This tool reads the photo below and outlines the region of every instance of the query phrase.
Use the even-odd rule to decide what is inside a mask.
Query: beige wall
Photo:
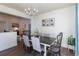
[[[28,19],[27,19],[14,16],[6,14],[0,13],[0,30],[1,28],[0,32],[1,30],[4,31],[3,29],[5,28],[6,29],[10,29],[11,31],[12,27],[12,23],[18,23],[20,25],[19,30],[25,30],[26,29],[27,31],[28,27],[27,29],[29,21]],[[5,25],[1,25],[2,23],[1,22],[5,23],[3,24]],[[26,23],[26,28],[25,26]]]

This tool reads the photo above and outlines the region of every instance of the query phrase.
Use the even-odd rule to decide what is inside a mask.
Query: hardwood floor
[[[18,45],[18,46],[5,50],[1,52],[0,51],[0,56],[39,56],[39,53],[37,52],[33,52],[35,53],[28,52],[28,50],[25,51],[22,45],[22,43],[21,43],[19,44]],[[61,48],[61,55],[64,56],[74,56],[74,54],[70,52],[65,48]]]

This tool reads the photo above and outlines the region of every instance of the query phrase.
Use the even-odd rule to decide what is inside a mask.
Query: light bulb
[[[33,10],[34,11],[36,11],[35,7]]]
[[[26,11],[26,14],[28,14],[30,13]]]
[[[30,10],[30,8],[27,9]]]
[[[35,11],[38,12],[38,10]]]
[[[27,11],[27,9],[24,10]]]

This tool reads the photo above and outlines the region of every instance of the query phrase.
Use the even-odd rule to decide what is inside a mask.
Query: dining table
[[[52,37],[44,36],[39,35],[41,36],[34,36],[37,37],[40,39],[40,44],[44,46],[44,56],[46,56],[47,52],[47,47],[49,47],[53,44],[56,39],[57,38]],[[32,34],[32,36],[33,36],[33,35]],[[30,39],[30,41],[31,41],[31,40]]]

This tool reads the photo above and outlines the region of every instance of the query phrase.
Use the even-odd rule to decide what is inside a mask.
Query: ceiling
[[[8,7],[13,8],[19,11],[24,12],[24,10],[28,8],[32,8],[33,10],[33,8],[38,9],[39,12],[37,13],[40,14],[45,13],[51,11],[61,8],[68,7],[76,4],[72,3],[1,3],[1,5],[4,5]]]

